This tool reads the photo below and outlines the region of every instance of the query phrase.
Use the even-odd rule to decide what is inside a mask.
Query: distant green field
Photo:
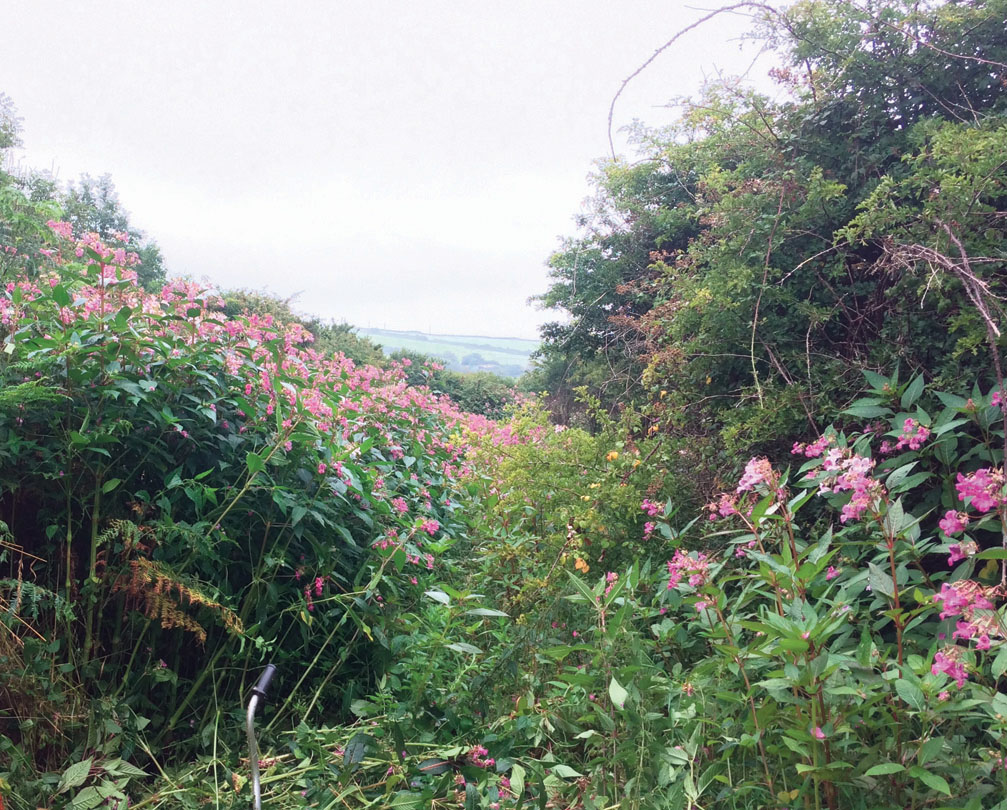
[[[401,331],[371,328],[360,328],[356,331],[378,343],[388,352],[402,349],[421,353],[446,361],[453,367],[457,367],[461,370],[475,370],[482,366],[498,365],[504,367],[519,367],[522,371],[528,368],[531,354],[538,348],[538,341],[515,338],[431,334],[411,331]]]

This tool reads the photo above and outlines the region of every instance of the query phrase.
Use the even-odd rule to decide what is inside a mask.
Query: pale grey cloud
[[[13,97],[25,121],[25,161],[70,179],[80,172],[111,173],[135,221],[159,240],[172,271],[207,277],[220,286],[267,287],[285,296],[300,290],[300,309],[365,325],[532,336],[545,315],[525,303],[547,286],[545,260],[572,227],[594,160],[605,155],[607,106],[620,81],[672,33],[701,14],[674,0],[629,2],[556,0],[369,2],[110,2],[41,3],[30,0],[6,0],[4,18],[11,31],[0,54],[0,89]],[[629,87],[617,110],[617,121],[667,122],[666,100],[695,90],[717,67],[735,73],[746,69],[755,51],[739,52],[738,36],[748,25],[742,18],[725,17],[686,38]]]

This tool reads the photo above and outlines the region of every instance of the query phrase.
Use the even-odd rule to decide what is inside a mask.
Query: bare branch
[[[611,103],[608,115],[608,138],[612,159],[616,159],[612,130],[612,125],[616,103],[629,83],[646,69],[659,56],[676,42],[682,36],[723,13],[744,9],[756,9],[765,11],[770,14],[778,16],[779,11],[766,3],[747,1],[737,3],[714,10],[693,23],[679,30],[673,37],[660,47],[639,67],[622,82]]]

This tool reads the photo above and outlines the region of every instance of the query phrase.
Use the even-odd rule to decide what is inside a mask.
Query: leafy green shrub
[[[132,740],[124,756],[140,756],[140,743],[169,762],[238,732],[228,707],[240,704],[243,686],[267,657],[281,665],[284,698],[271,720],[279,729],[309,718],[350,716],[350,704],[377,680],[389,639],[383,628],[423,585],[465,524],[458,478],[466,467],[460,429],[490,430],[491,423],[473,421],[445,399],[406,385],[401,366],[379,369],[314,351],[305,328],[264,315],[228,318],[218,296],[186,281],[170,282],[155,297],[136,287],[135,258],[124,246],[105,246],[92,235],[76,241],[65,224],[51,222],[59,238],[34,279],[11,280],[0,299],[3,352],[0,356],[0,513],[11,530],[0,557],[8,606],[1,630],[20,653],[0,669],[0,690],[17,695],[38,694],[37,707],[62,720],[29,745],[25,735],[38,734],[12,705],[0,713],[0,735],[9,742],[0,769],[59,767],[97,757],[105,739]],[[45,778],[21,797],[28,803],[50,795]]]
[[[573,574],[570,598],[581,610],[576,639],[558,631],[531,654],[544,671],[527,679],[528,691],[512,714],[491,724],[499,750],[530,771],[559,777],[547,788],[569,806],[693,807],[803,806],[853,808],[992,806],[1004,792],[1006,702],[998,687],[1007,670],[1007,627],[1004,623],[1004,535],[1003,414],[1000,393],[925,396],[923,381],[870,376],[871,394],[853,404],[846,416],[876,419],[864,429],[845,433],[830,428],[818,441],[795,446],[798,468],[780,471],[763,458],[752,459],[736,487],[710,503],[707,523],[717,531],[697,549],[676,546],[663,575],[647,575],[647,566],[609,571],[592,585]]]

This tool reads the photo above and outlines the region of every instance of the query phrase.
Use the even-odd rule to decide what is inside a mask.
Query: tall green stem
[[[83,659],[85,663],[90,660],[94,641],[94,632],[95,616],[98,600],[97,589],[97,551],[99,539],[100,504],[102,484],[100,471],[95,480],[92,506],[90,540],[90,547],[87,588],[86,592],[88,601],[85,639],[83,651]]]

